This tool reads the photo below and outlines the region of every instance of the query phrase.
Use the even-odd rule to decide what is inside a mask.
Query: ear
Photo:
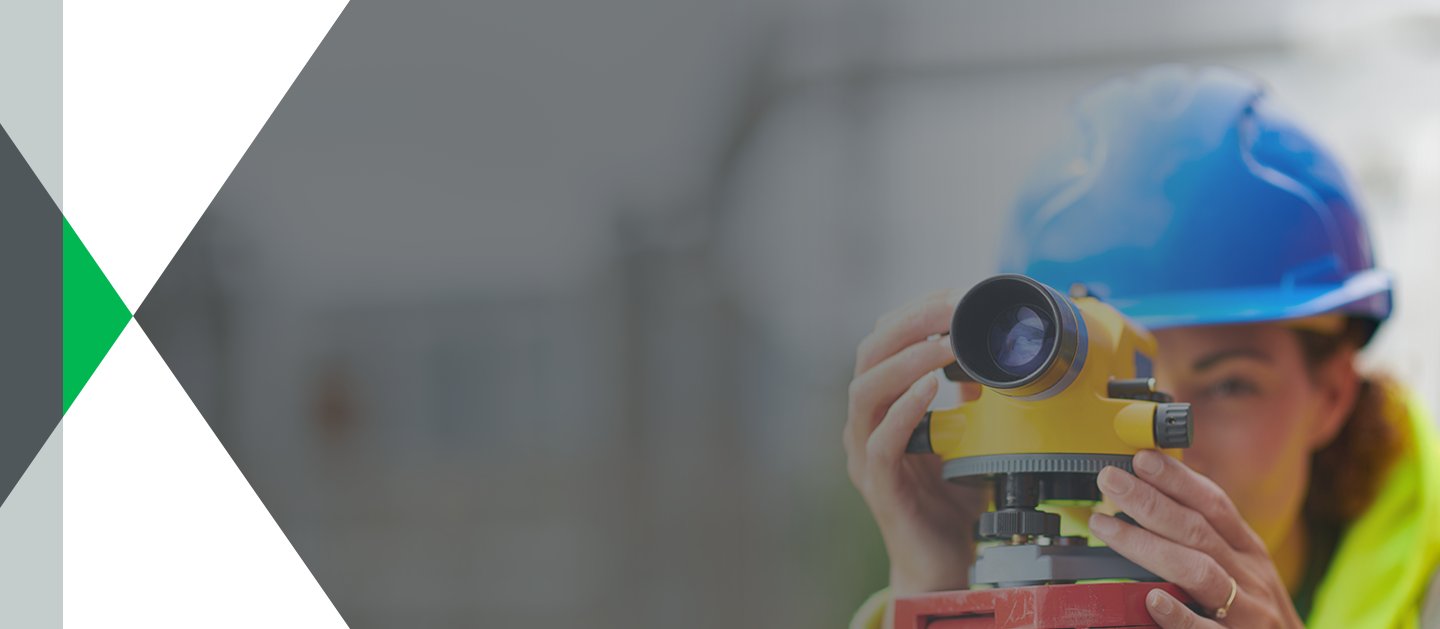
[[[1347,343],[1330,356],[1315,374],[1315,384],[1320,403],[1316,420],[1311,432],[1310,450],[1317,450],[1329,444],[1340,430],[1353,410],[1359,396],[1360,378],[1355,368],[1356,348]]]

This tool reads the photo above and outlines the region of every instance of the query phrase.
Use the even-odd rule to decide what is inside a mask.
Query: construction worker
[[[1002,271],[1021,273],[1064,291],[1076,281],[1155,333],[1160,347],[1154,370],[1160,387],[1193,406],[1198,428],[1183,463],[1150,450],[1134,456],[1135,475],[1109,467],[1097,477],[1103,493],[1142,527],[1097,513],[1088,520],[1089,533],[1139,565],[1183,589],[1202,609],[1198,614],[1157,589],[1144,602],[1161,627],[1298,627],[1327,628],[1440,626],[1440,453],[1433,419],[1402,386],[1387,378],[1357,373],[1356,355],[1392,311],[1391,278],[1375,266],[1363,218],[1336,162],[1268,102],[1257,80],[1226,69],[1160,66],[1101,85],[1076,102],[1072,137],[1044,159],[1020,192],[1003,248]],[[890,559],[890,585],[857,612],[854,627],[880,627],[892,596],[967,588],[967,568],[975,559],[974,523],[987,506],[983,490],[942,481],[937,455],[905,455],[906,442],[938,389],[932,372],[954,360],[945,333],[962,290],[942,290],[919,297],[882,316],[859,347],[844,436],[849,473],[878,522]]]

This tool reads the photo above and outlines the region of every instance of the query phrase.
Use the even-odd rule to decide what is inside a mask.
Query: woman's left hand
[[[1231,499],[1213,482],[1159,451],[1147,450],[1134,456],[1135,476],[1113,467],[1104,469],[1097,479],[1101,490],[1144,529],[1103,514],[1092,515],[1089,524],[1091,533],[1124,556],[1167,581],[1176,584],[1200,605],[1206,615],[1198,615],[1161,590],[1152,590],[1145,601],[1153,619],[1166,629],[1200,627],[1304,627],[1262,540],[1241,518]]]

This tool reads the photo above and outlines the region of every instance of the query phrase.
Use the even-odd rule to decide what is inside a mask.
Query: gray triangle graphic
[[[0,58],[5,61],[0,67],[0,122],[58,208],[62,206],[62,0],[7,0],[0,3]]]
[[[5,412],[0,415],[0,502],[6,498],[58,424],[63,411],[62,364],[63,277],[62,260],[63,216],[4,130],[0,126],[0,294],[7,306],[0,309],[0,400],[4,400]]]

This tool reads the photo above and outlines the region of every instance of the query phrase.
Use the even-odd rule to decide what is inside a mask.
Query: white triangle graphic
[[[64,8],[63,121],[63,159],[65,214],[131,312],[135,311],[345,6],[347,0],[141,0],[133,3],[102,0],[66,0]]]
[[[33,629],[57,629],[62,626],[61,570],[62,552],[62,424],[57,426],[0,508],[0,627],[23,627]]]
[[[343,620],[136,322],[132,319],[65,416],[63,509],[63,598],[65,626],[77,628],[131,626],[154,628],[229,627],[345,628]]]
[[[57,205],[61,207],[61,0],[8,0],[0,3],[0,60],[5,60],[0,65],[0,123]]]

